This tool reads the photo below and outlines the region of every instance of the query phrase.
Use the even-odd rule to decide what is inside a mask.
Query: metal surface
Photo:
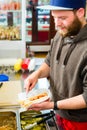
[[[19,124],[19,120],[18,113],[18,109],[14,108],[15,109],[0,109],[0,114],[2,111],[2,113],[6,112],[10,112],[15,113],[16,117],[16,120],[17,130],[21,129],[18,127],[20,127]]]
[[[11,105],[9,108],[6,108],[0,109],[0,113],[3,112],[1,113],[6,112],[10,112],[15,113],[16,117],[17,130],[22,130],[20,120],[21,122],[20,118],[20,114],[27,111],[23,110],[25,109],[17,108],[13,107],[15,108],[12,107],[11,109]],[[50,128],[47,122],[46,123],[46,130],[53,130],[51,129]],[[38,113],[38,112],[37,111],[37,113]],[[55,129],[54,128],[54,130],[55,130]]]
[[[14,71],[10,71],[9,73],[10,68],[10,66],[8,71],[7,69],[9,68],[6,69],[5,73],[9,75],[9,80],[14,81],[12,80],[16,81],[14,80],[20,80],[22,84],[22,91],[24,91],[23,84],[24,79],[30,74],[29,71],[22,72],[14,73]],[[21,130],[20,121],[20,113],[24,111],[23,109],[22,109],[18,106],[4,106],[1,108],[0,106],[0,112],[11,111],[15,113],[16,113],[17,126],[17,130]],[[50,126],[49,127],[48,122],[46,122],[46,130],[58,130],[54,127],[56,126]],[[36,85],[36,88],[38,88],[38,85]],[[13,69],[14,68],[10,69],[13,70]],[[52,120],[53,122],[53,119]]]
[[[31,112],[26,111],[23,109],[19,109],[19,115],[20,119],[19,117],[19,122],[21,122],[21,115],[24,114],[29,116],[29,119],[31,115],[32,117],[34,114],[34,111],[33,113]],[[46,121],[46,130],[50,130],[50,128],[48,124],[47,123]],[[35,112],[36,114],[35,115],[40,114],[40,112]],[[22,130],[21,125],[21,123],[19,123],[20,125],[20,130]]]

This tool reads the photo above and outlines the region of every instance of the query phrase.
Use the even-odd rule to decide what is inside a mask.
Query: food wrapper
[[[40,103],[47,100],[51,98],[51,94],[49,89],[34,89],[36,90],[31,90],[28,94],[27,96],[26,93],[26,92],[19,93],[18,96],[18,101],[20,104],[22,108],[28,109],[31,105],[36,103]]]

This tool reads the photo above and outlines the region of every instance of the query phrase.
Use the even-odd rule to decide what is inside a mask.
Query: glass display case
[[[50,11],[46,10],[38,9],[36,9],[36,6],[41,5],[43,5],[43,3],[46,4],[50,1],[48,0],[44,0],[46,1],[40,0],[27,0],[26,3],[26,42],[31,42],[29,43],[34,42],[42,42],[40,41],[45,42],[49,39],[49,27],[50,21],[49,23],[50,19]]]
[[[85,15],[87,21],[87,0],[86,1],[86,6]]]
[[[27,45],[29,45],[31,49],[31,50],[36,51],[42,51],[40,50],[45,51],[45,50],[47,51],[49,50],[51,37],[50,35],[51,33],[49,32],[53,31],[52,32],[54,31],[52,30],[50,31],[51,26],[50,22],[51,23],[50,11],[49,10],[37,9],[36,7],[40,5],[47,5],[49,2],[49,0],[26,0],[26,30],[25,28],[26,32],[26,37],[25,37]],[[42,50],[42,46],[43,44],[43,48]]]
[[[25,1],[23,0],[0,0],[0,58],[14,58],[25,57]]]

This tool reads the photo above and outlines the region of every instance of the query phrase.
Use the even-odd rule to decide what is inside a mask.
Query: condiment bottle
[[[30,61],[29,65],[28,66],[28,70],[31,71],[35,70],[35,58],[32,58]]]
[[[18,59],[14,65],[14,69],[16,72],[20,70],[21,70],[22,60],[23,59]]]
[[[28,68],[28,67],[30,60],[29,58],[27,58],[23,59],[23,61],[21,67],[23,70],[27,70]]]

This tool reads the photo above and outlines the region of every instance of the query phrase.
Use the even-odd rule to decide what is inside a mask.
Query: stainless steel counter
[[[9,76],[9,80],[12,81],[20,80],[22,84],[22,88],[24,92],[23,83],[24,85],[24,80],[26,79],[28,75],[32,73],[33,72],[25,71],[24,72],[22,71],[16,72],[15,74],[14,70],[12,73],[12,71],[10,72],[5,73]],[[19,120],[20,114],[19,112],[20,108],[19,107],[15,108],[17,107],[13,108],[15,107],[11,107],[7,108],[4,108],[0,109],[0,113],[2,111],[14,111],[16,113],[17,119],[17,130],[21,130],[20,128],[20,124],[19,126],[20,122],[20,118]],[[58,128],[56,128],[56,125],[54,119],[52,119],[48,121],[47,124],[49,129],[46,130],[58,130]],[[38,84],[37,83],[36,88],[38,88]],[[37,67],[38,69],[38,66]],[[42,83],[43,85],[43,82]],[[50,123],[51,123],[51,124],[50,125]]]
[[[20,108],[10,108],[10,107],[9,108],[3,108],[3,109],[0,109],[0,126],[1,126],[1,118],[3,116],[3,117],[6,117],[7,114],[6,113],[8,113],[9,115],[8,116],[9,116],[9,121],[11,121],[11,119],[12,117],[10,117],[11,114],[15,114],[16,117],[15,119],[16,119],[16,123],[15,126],[16,126],[17,130],[22,130],[22,128],[21,128],[21,118],[20,118],[20,115],[22,113],[22,111],[20,112]],[[56,125],[54,121],[53,118],[46,122],[46,130],[59,130],[56,128]],[[4,123],[4,126],[6,126],[6,123]],[[6,122],[6,118],[4,122]],[[51,124],[49,125],[49,124]],[[24,111],[23,112],[24,112]],[[9,113],[10,113],[10,114]],[[50,126],[51,125],[51,126]],[[15,129],[14,130],[15,130]]]

